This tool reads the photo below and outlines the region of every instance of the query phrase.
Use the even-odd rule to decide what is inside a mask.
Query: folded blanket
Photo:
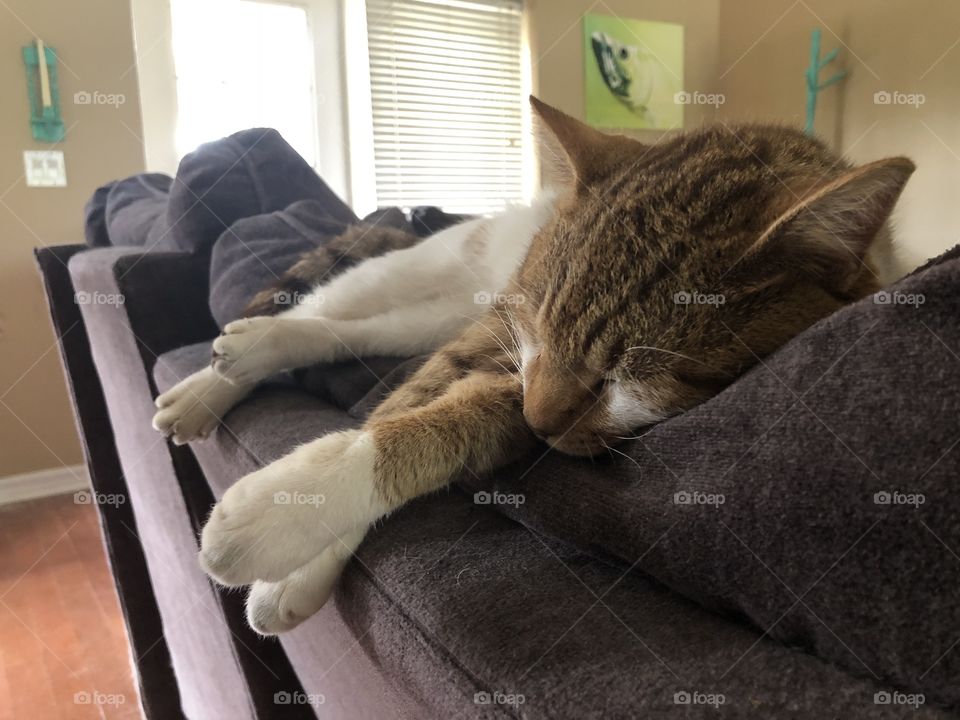
[[[97,190],[86,209],[86,227],[88,242],[92,245],[131,245],[160,250],[179,250],[194,253],[208,253],[219,236],[238,219],[281,210],[300,200],[314,200],[324,207],[328,215],[343,223],[357,222],[357,218],[276,130],[259,128],[241,131],[230,136],[204,145],[184,157],[173,180],[162,174],[144,174],[117,181]]]
[[[468,475],[462,480],[480,503],[493,504],[520,522],[653,577],[704,605],[748,620],[774,639],[802,647],[857,674],[881,679],[949,706],[960,704],[960,422],[960,247],[886,290],[840,311],[806,331],[715,398],[628,441],[608,457],[581,461],[545,450],[497,474],[495,487]]]
[[[322,277],[330,277],[365,259],[407,245],[466,218],[429,206],[414,208],[408,217],[397,208],[380,209],[361,220],[333,192],[291,146],[273,129],[250,129],[204,145],[182,159],[175,179],[159,173],[140,174],[100,187],[87,204],[85,230],[89,246],[136,246],[148,251],[183,251],[210,257],[210,311],[220,327],[246,314],[254,296],[272,287],[307,254],[329,245],[332,252],[329,267],[307,266],[298,291],[305,292]],[[303,388],[348,410],[402,360],[395,358],[367,358],[299,372],[297,378]],[[396,230],[392,235],[366,232],[368,227]],[[260,308],[272,314],[282,307]]]

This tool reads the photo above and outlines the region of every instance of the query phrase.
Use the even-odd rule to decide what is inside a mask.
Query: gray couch
[[[652,436],[624,447],[630,457],[592,462],[552,456],[507,469],[481,487],[460,486],[415,502],[384,521],[364,542],[330,603],[316,616],[279,640],[259,638],[243,623],[241,595],[213,586],[196,564],[198,530],[212,502],[236,479],[312,437],[358,424],[384,389],[376,388],[349,411],[287,383],[270,383],[233,411],[211,439],[185,447],[173,447],[150,428],[154,396],[209,361],[209,341],[218,332],[207,305],[208,259],[183,252],[73,246],[37,250],[93,483],[97,492],[126,494],[129,504],[100,506],[103,532],[127,624],[148,718],[462,718],[715,717],[954,717],[957,662],[944,640],[956,633],[958,616],[925,581],[927,569],[941,582],[955,583],[959,561],[931,543],[913,549],[902,534],[882,535],[877,542],[896,543],[885,562],[923,567],[913,577],[939,636],[917,643],[926,621],[895,625],[881,612],[924,611],[887,587],[858,584],[856,569],[825,579],[846,556],[868,565],[878,558],[858,555],[850,545],[868,524],[835,497],[836,513],[813,512],[803,517],[811,535],[779,539],[771,527],[786,526],[798,494],[813,493],[857,475],[857,461],[847,457],[821,484],[799,471],[801,491],[772,500],[771,481],[821,450],[824,432],[781,454],[752,440],[788,406],[773,378],[785,377],[812,403],[815,393],[844,394],[843,381],[816,383],[829,369],[827,360],[802,373],[788,363],[745,378],[748,394],[734,397],[734,408],[772,396],[770,407],[723,427],[724,395],[669,427],[674,443]],[[688,489],[732,494],[733,514],[660,502],[659,497]],[[713,467],[740,463],[727,480],[710,473],[704,453],[689,451],[698,434],[718,448]],[[828,321],[811,342],[830,343],[831,332],[853,332],[860,320],[854,312]],[[953,545],[957,525],[951,514],[924,517],[944,545]],[[954,413],[958,368],[944,367],[939,374],[949,399],[937,412]],[[525,504],[493,507],[475,490],[525,494]],[[806,426],[789,416],[773,435],[781,447]],[[957,465],[951,461],[926,478],[952,477]],[[800,593],[816,580],[831,593]],[[844,423],[840,411],[827,420],[835,429]],[[754,482],[760,492],[736,494]],[[857,446],[858,460],[872,450]]]
[[[211,143],[184,158],[176,177],[138,175],[98,189],[87,209],[86,245],[37,250],[92,480],[98,493],[125,495],[129,503],[98,505],[148,718],[250,718],[699,717],[954,717],[960,701],[960,499],[957,492],[960,400],[960,252],[954,250],[898,284],[886,303],[868,298],[820,322],[710,401],[621,445],[611,456],[584,461],[541,450],[489,477],[467,475],[448,491],[420,499],[384,521],[363,543],[330,603],[316,616],[279,640],[257,637],[243,619],[243,595],[213,586],[196,564],[198,531],[212,504],[236,479],[316,436],[362,423],[367,412],[418,362],[379,358],[318,368],[267,384],[230,413],[209,440],[175,448],[151,429],[154,397],[209,361],[211,338],[303,253],[360,221],[273,130],[253,129]],[[442,213],[420,215],[409,225],[389,211],[374,218],[422,236],[451,220]]]

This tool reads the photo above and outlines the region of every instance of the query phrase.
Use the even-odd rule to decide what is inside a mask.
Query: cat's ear
[[[907,181],[915,169],[913,162],[903,157],[893,157],[854,168],[798,200],[769,227],[743,258],[744,264],[802,272],[813,275],[828,287],[841,292],[848,290],[863,269],[865,255],[891,213]]]
[[[534,111],[541,121],[539,125],[547,130],[541,140],[546,160],[555,166],[561,173],[572,174],[580,190],[602,178],[614,167],[629,157],[633,148],[643,149],[642,143],[623,136],[606,135],[530,95],[530,101]]]

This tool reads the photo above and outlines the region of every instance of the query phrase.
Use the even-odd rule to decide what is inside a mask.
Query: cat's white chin
[[[388,511],[375,486],[374,464],[376,452],[372,438],[368,432],[355,430],[331,434],[299,448],[289,455],[243,478],[228,490],[213,510],[202,532],[200,556],[201,567],[214,579],[227,586],[247,585],[257,580],[279,582],[320,555],[326,548],[359,530],[363,530]]]

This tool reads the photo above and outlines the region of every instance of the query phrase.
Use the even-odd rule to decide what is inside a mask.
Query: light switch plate
[[[64,156],[63,151],[24,151],[24,161],[27,187],[63,187],[67,186]]]

